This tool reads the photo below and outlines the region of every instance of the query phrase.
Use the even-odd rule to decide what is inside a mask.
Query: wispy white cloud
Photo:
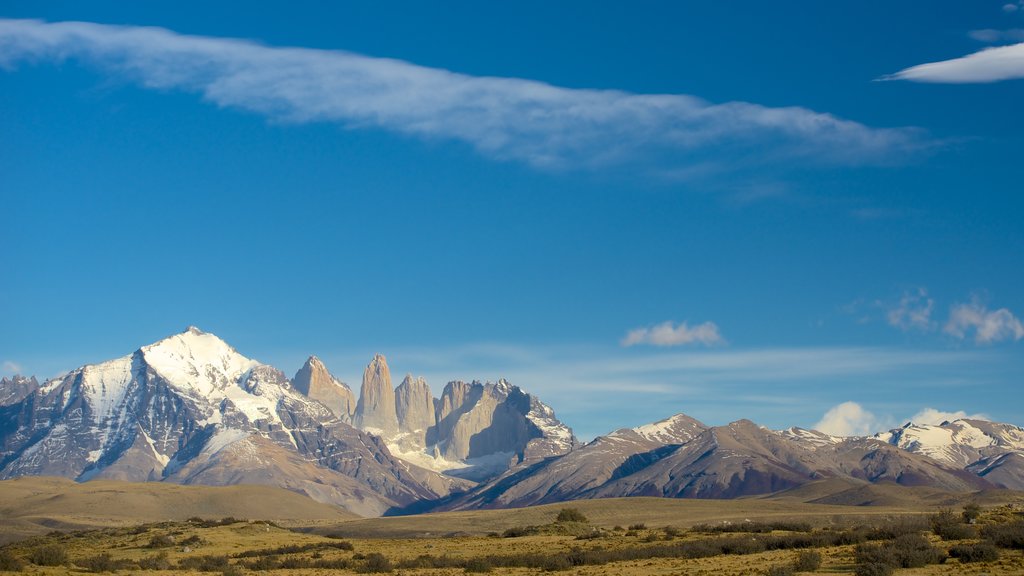
[[[891,425],[879,419],[879,418],[856,402],[847,401],[830,408],[818,422],[814,425],[814,429],[835,436],[863,436],[873,434]]]
[[[904,80],[931,83],[987,83],[1024,78],[1024,42],[1012,45],[988,48],[960,58],[923,64],[911,67],[881,78],[883,80]]]
[[[986,414],[969,414],[962,410],[951,412],[943,411],[928,407],[926,407],[909,418],[908,421],[918,424],[922,424],[939,425],[946,421],[952,421],[965,418],[980,420],[991,420]]]
[[[18,363],[14,361],[9,360],[5,360],[2,364],[3,370],[5,373],[14,374],[20,374],[22,371],[22,366]]]
[[[904,331],[916,330],[925,332],[933,330],[935,326],[931,319],[931,315],[934,308],[934,300],[928,297],[927,289],[918,287],[917,291],[905,291],[898,304],[890,307],[886,312],[886,318],[889,325]]]
[[[959,339],[966,339],[973,331],[976,344],[989,344],[1005,340],[1012,340],[1017,341],[1024,338],[1024,323],[1006,308],[991,311],[976,298],[969,303],[956,304],[951,308],[950,317],[944,328],[945,332]]]
[[[391,59],[370,57],[343,51],[270,47],[246,40],[181,35],[162,28],[101,25],[81,22],[48,23],[31,20],[0,20],[0,67],[13,68],[17,63],[79,60],[152,89],[189,91],[217,105],[254,112],[282,122],[333,122],[351,128],[374,127],[423,138],[461,141],[492,158],[520,161],[539,167],[599,167],[617,163],[652,163],[652,171],[672,171],[718,163],[734,170],[741,161],[774,165],[780,158],[842,164],[891,163],[893,159],[932,145],[917,129],[880,129],[799,107],[769,107],[738,101],[715,104],[690,95],[637,94],[613,90],[568,89],[525,79],[472,76]]]
[[[973,30],[968,33],[970,37],[980,42],[990,43],[1011,42],[1015,43],[1024,41],[1024,29],[1016,28],[1003,30],[993,29],[985,29]]]
[[[644,344],[667,347],[699,343],[710,346],[726,343],[717,326],[714,322],[705,322],[691,327],[685,322],[676,326],[670,320],[652,327],[646,327],[630,330],[621,341],[621,345],[627,347]]]
[[[1016,2],[1011,2],[1005,3],[1002,7],[1003,11],[1009,13],[1015,13],[1021,11],[1024,7],[1024,0],[1019,0]]]

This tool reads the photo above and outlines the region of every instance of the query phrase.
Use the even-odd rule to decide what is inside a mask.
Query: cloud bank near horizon
[[[946,421],[961,419],[990,420],[986,414],[969,414],[962,410],[949,412],[929,407],[923,408],[909,418],[895,419],[890,416],[878,416],[864,408],[858,402],[846,401],[831,408],[824,414],[821,420],[814,425],[814,429],[835,436],[847,437],[852,436],[867,436],[886,431],[908,422],[918,425],[939,425]]]
[[[637,94],[614,90],[570,89],[525,79],[472,76],[393,59],[370,57],[345,51],[272,47],[245,40],[185,35],[157,27],[118,26],[90,23],[0,19],[0,67],[11,69],[21,63],[44,63],[77,60],[151,89],[192,91],[215,105],[257,113],[275,121],[300,123],[325,122],[352,128],[378,128],[420,138],[464,142],[486,157],[521,162],[540,168],[597,168],[615,164],[652,165],[661,174],[727,161],[769,165],[781,159],[845,165],[886,164],[932,145],[920,130],[908,128],[876,128],[799,107],[768,107],[741,101],[711,103],[694,96],[678,94]]]

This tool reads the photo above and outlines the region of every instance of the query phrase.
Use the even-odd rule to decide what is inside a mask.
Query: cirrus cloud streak
[[[711,103],[689,94],[638,94],[614,90],[570,89],[525,79],[473,76],[392,59],[371,57],[338,50],[271,47],[247,40],[183,35],[162,28],[105,25],[90,23],[0,19],[0,66],[10,69],[20,63],[78,60],[151,89],[191,91],[218,105],[257,113],[277,121],[336,123],[348,128],[377,128],[426,139],[465,142],[485,156],[547,168],[596,168],[614,164],[649,165],[653,174],[724,161],[770,165],[782,158],[822,163],[849,164],[891,163],[893,159],[933,145],[917,130],[876,128],[799,107],[768,107],[741,101]]]

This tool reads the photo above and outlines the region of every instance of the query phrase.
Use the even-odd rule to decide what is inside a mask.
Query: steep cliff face
[[[355,396],[350,388],[331,374],[321,360],[315,356],[310,356],[292,380],[292,384],[296,389],[310,398],[319,401],[329,408],[334,415],[349,423],[356,409],[357,403]]]
[[[410,462],[457,477],[479,481],[502,473],[512,467],[534,460],[566,453],[575,447],[576,441],[570,429],[557,420],[552,410],[537,399],[504,380],[494,383],[452,381],[447,384],[438,400],[433,399],[425,381],[407,376],[396,392],[397,433],[382,434],[393,454]]]
[[[399,431],[394,390],[392,386],[390,372],[386,359],[383,355],[377,354],[364,371],[359,398],[353,419],[354,425],[363,430],[377,433],[382,436],[392,436]]]
[[[395,391],[396,403],[396,414],[399,424],[399,432],[407,435],[411,444],[425,446],[427,433],[436,424],[435,401],[424,378],[414,378],[408,373]]]

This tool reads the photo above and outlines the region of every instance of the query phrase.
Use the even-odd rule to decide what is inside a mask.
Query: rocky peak
[[[434,402],[430,389],[423,377],[415,378],[408,373],[395,391],[396,399],[396,413],[401,431],[410,433],[425,439],[427,431],[436,424]]]
[[[292,385],[300,392],[312,399],[319,401],[329,408],[334,415],[346,421],[350,420],[356,408],[356,400],[354,394],[348,386],[333,376],[321,360],[315,356],[310,356],[292,380]]]
[[[34,376],[27,378],[17,374],[10,378],[4,376],[0,381],[0,406],[3,406],[19,402],[33,393],[39,388],[38,382]]]
[[[376,430],[385,435],[392,435],[399,430],[394,390],[391,381],[390,371],[384,355],[377,353],[364,371],[360,394],[353,420],[357,427],[366,430]]]

